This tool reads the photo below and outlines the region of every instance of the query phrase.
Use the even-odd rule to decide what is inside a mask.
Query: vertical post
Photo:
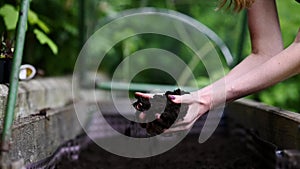
[[[241,31],[238,42],[237,53],[237,57],[235,63],[236,64],[237,64],[242,60],[242,56],[245,44],[245,40],[247,27],[247,11],[245,10],[244,12],[243,10],[242,26]]]
[[[1,144],[1,148],[2,154],[1,152],[2,160],[3,160],[9,150],[9,145],[11,136],[12,128],[14,117],[14,111],[18,92],[19,78],[19,70],[22,60],[22,59],[25,37],[27,22],[28,12],[30,0],[22,0],[19,15],[18,23],[16,31],[16,45],[15,47],[11,73],[10,77],[10,81],[9,90],[6,108],[6,111],[4,119]]]
[[[84,44],[85,38],[85,1],[83,0],[79,0],[78,7],[78,12],[79,12],[78,14],[79,18],[78,22],[79,36],[79,52],[81,48]]]
[[[85,5],[85,0],[79,0],[79,11],[78,9],[79,15],[78,25],[79,33],[79,45],[78,47],[79,53],[85,42],[85,35],[86,31],[85,24]],[[79,79],[78,77],[80,87],[86,87],[88,84],[88,78],[86,75],[86,71],[87,71],[86,67],[87,62],[85,58],[81,57],[78,59],[82,59],[80,61],[81,65],[79,68],[79,75],[78,73]]]

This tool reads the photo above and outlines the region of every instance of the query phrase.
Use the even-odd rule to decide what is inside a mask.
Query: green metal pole
[[[237,64],[242,60],[242,56],[245,44],[245,40],[247,28],[247,11],[245,10],[244,12],[243,10],[242,26],[240,36],[240,38],[238,42],[237,54],[237,58],[235,64]]]
[[[194,87],[184,86],[168,85],[150,84],[138,83],[134,83],[116,82],[99,82],[101,83],[96,83],[96,87],[97,89],[106,90],[128,91],[133,91],[148,92],[157,91],[158,89],[162,91],[174,90],[178,88],[179,88],[185,91],[189,91],[189,92],[197,90],[198,89]]]
[[[79,38],[79,53],[84,44],[85,40],[85,32],[86,34],[85,29],[85,0],[79,0],[78,13],[79,18],[78,22]]]
[[[79,36],[79,53],[84,45],[86,38],[85,36],[86,32],[85,18],[86,16],[86,3],[88,3],[84,0],[79,0],[79,6],[78,10],[79,18],[78,22]],[[80,87],[86,87],[90,85],[86,74],[87,74],[87,60],[85,56],[85,58],[79,57],[81,65],[79,68],[79,72],[78,77],[79,75],[79,81]]]
[[[9,145],[14,117],[14,111],[18,92],[19,78],[19,70],[22,60],[22,59],[25,37],[27,23],[28,11],[30,2],[29,1],[31,0],[22,0],[21,2],[21,6],[19,14],[19,18],[17,28],[16,41],[16,45],[15,47],[13,60],[12,69],[10,77],[10,81],[8,98],[6,107],[6,111],[4,119],[3,129],[2,133],[1,148],[2,152],[7,152],[9,149]]]

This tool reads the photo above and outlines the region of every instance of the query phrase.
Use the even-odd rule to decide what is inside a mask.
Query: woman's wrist
[[[199,90],[191,93],[192,97],[193,98],[195,99],[194,102],[200,105],[206,109],[209,110],[212,106],[211,91],[210,93],[208,89],[207,91],[207,87],[206,90]]]

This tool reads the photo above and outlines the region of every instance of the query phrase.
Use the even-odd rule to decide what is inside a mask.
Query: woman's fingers
[[[184,120],[178,121],[174,124],[168,129],[163,132],[168,134],[174,132],[178,132],[191,129],[195,122],[204,114],[208,111],[205,107],[202,106],[197,103],[194,103],[189,105],[189,108],[186,115],[183,119]]]
[[[150,99],[151,97],[152,99],[155,94],[144,93],[140,92],[135,92],[135,96],[137,96]]]
[[[140,112],[138,116],[139,120],[140,120],[144,121],[146,118],[146,113],[142,112]]]
[[[194,119],[193,121],[192,119],[192,122],[181,125],[177,125],[168,129],[167,129],[162,133],[167,134],[174,133],[184,131],[186,131],[192,128],[194,123],[195,123],[200,116],[199,117]]]
[[[150,99],[154,97],[154,95],[162,95],[165,93],[149,93],[135,92],[135,96],[137,96],[145,98]]]
[[[200,108],[201,107],[196,104],[190,104],[187,113],[184,117],[183,120],[179,121],[172,125],[175,126],[173,127],[183,125],[187,125],[194,122],[194,120],[199,118],[201,115],[205,113],[206,112],[202,113],[200,109]]]
[[[198,98],[197,95],[197,93],[189,93],[191,94],[177,95],[170,95],[168,96],[170,100],[171,100],[175,103],[181,103],[190,104],[195,103],[197,98]]]

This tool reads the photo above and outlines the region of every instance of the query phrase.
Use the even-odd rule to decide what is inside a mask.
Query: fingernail
[[[175,96],[171,95],[167,96],[172,100],[176,99],[175,98]]]
[[[156,113],[155,116],[156,119],[160,119],[160,115],[162,114]]]

